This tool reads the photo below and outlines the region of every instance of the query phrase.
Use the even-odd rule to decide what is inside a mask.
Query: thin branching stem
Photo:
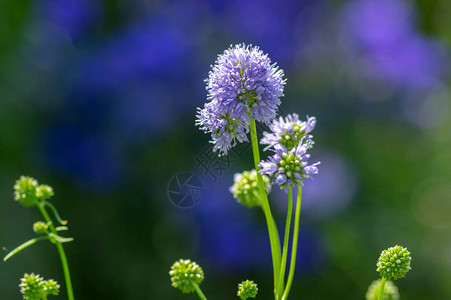
[[[292,213],[293,207],[292,209],[293,197],[293,190],[291,185],[290,185],[288,193],[288,205],[286,223],[284,239],[283,250],[282,255],[282,259],[280,267],[279,277],[278,288],[277,287],[279,294],[277,295],[279,299],[282,295],[286,268],[287,257],[288,253],[289,241],[291,223]]]
[[[74,300],[74,297],[72,287],[71,278],[70,274],[69,267],[63,246],[61,242],[57,240],[55,240],[55,244],[57,248],[59,254],[63,269],[66,284],[66,288],[68,297],[69,300]],[[57,232],[45,208],[46,204],[47,203],[40,203],[39,202],[38,207],[45,220],[49,225],[50,232],[57,236]]]
[[[297,199],[295,216],[294,229],[292,245],[291,259],[290,264],[290,269],[284,293],[283,292],[282,300],[286,300],[289,294],[291,287],[293,281],[295,268],[298,242],[299,233],[300,217],[301,208],[302,190],[302,186],[298,184],[298,192]]]

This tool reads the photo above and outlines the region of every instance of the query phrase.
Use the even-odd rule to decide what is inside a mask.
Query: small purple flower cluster
[[[263,137],[260,143],[269,145],[264,149],[265,151],[268,149],[275,146],[277,144],[281,144],[287,148],[290,149],[294,147],[299,144],[300,140],[304,137],[311,140],[312,136],[308,135],[314,128],[316,124],[316,117],[307,117],[307,121],[300,121],[299,116],[295,113],[291,115],[287,115],[284,119],[283,117],[279,117],[279,119],[274,119],[272,123],[269,126],[271,133],[265,132],[263,133]]]
[[[276,117],[280,99],[284,95],[283,90],[285,82],[283,71],[273,64],[267,55],[262,52],[258,47],[248,46],[240,44],[231,47],[219,56],[206,81],[209,101],[202,109],[198,108],[196,124],[204,131],[211,134],[215,152],[219,148],[221,154],[227,154],[228,150],[235,145],[237,140],[241,142],[248,141],[246,134],[249,130],[250,118],[265,123],[269,123]]]
[[[260,144],[266,144],[270,145],[264,150],[271,149],[275,154],[269,157],[267,161],[263,161],[259,164],[262,169],[258,172],[272,177],[277,185],[284,188],[298,184],[302,184],[303,179],[318,173],[318,168],[319,162],[309,165],[308,161],[311,155],[306,152],[314,145],[313,136],[309,134],[314,128],[316,121],[315,117],[307,117],[307,121],[300,121],[297,113],[284,118],[280,117],[279,120],[274,120],[270,127],[272,133],[265,132]]]

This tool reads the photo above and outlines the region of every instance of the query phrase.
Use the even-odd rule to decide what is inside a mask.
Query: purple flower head
[[[227,113],[221,113],[218,109],[217,102],[213,101],[206,104],[203,109],[198,108],[198,113],[196,123],[204,132],[211,134],[212,139],[211,143],[215,144],[213,150],[215,153],[219,148],[219,155],[227,155],[228,150],[232,147],[236,145],[236,141],[243,142],[248,141],[247,134],[249,130],[249,124],[230,117]]]
[[[285,82],[283,71],[274,63],[273,65],[268,56],[262,52],[259,48],[243,44],[232,46],[219,56],[208,77],[207,82],[208,99],[215,103],[219,112],[237,120],[243,123],[249,123],[249,115],[257,121],[268,123],[276,116],[277,110],[281,102],[279,98],[284,95],[283,90]]]
[[[293,148],[299,145],[301,141],[313,144],[311,141],[312,136],[308,134],[314,129],[316,122],[316,117],[307,117],[307,121],[300,121],[298,114],[288,114],[285,118],[281,117],[277,120],[276,118],[269,126],[271,133],[265,132],[263,133],[263,137],[260,143],[269,145],[263,150],[266,150],[278,144],[282,145],[286,148],[291,150]]]
[[[276,184],[283,188],[297,184],[302,184],[304,178],[307,178],[319,172],[317,166],[321,163],[319,162],[309,165],[308,164],[308,160],[311,156],[305,152],[312,146],[313,142],[310,139],[305,141],[301,139],[296,147],[293,147],[289,152],[283,144],[276,144],[272,150],[275,154],[273,156],[269,157],[267,161],[263,161],[258,165],[262,168],[258,173],[268,175],[273,178]]]

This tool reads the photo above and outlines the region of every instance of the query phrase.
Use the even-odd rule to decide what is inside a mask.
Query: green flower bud
[[[238,289],[237,296],[241,298],[242,300],[246,300],[248,298],[255,298],[258,292],[257,284],[252,281],[248,280],[244,281],[238,285]]]
[[[191,293],[195,291],[193,284],[194,283],[198,285],[202,282],[204,278],[204,274],[202,268],[196,263],[190,260],[186,260],[180,259],[174,263],[171,267],[169,274],[171,276],[172,286],[179,289],[184,293]]]
[[[255,169],[249,171],[245,171],[242,173],[236,173],[234,176],[234,184],[229,189],[233,196],[237,201],[250,208],[255,206],[260,205],[260,194],[259,190],[257,177],[257,173]],[[269,177],[263,174],[262,176],[267,194],[271,191],[271,186]]]
[[[405,276],[407,272],[411,269],[410,264],[411,260],[410,253],[407,249],[397,245],[382,251],[377,264],[377,270],[381,276],[387,279],[392,279],[396,280]]]
[[[24,300],[38,300],[47,299],[47,295],[58,295],[60,287],[57,282],[52,279],[46,280],[38,275],[32,274],[24,274],[24,276],[21,280],[21,282],[19,286]]]
[[[42,201],[46,200],[52,197],[54,194],[52,187],[43,184],[43,185],[38,186],[36,190],[36,197]]]
[[[45,223],[41,221],[40,221],[33,223],[33,231],[38,234],[47,234],[48,232],[48,225]]]
[[[55,280],[51,279],[48,280],[43,282],[43,286],[44,292],[48,295],[53,295],[57,296],[59,294],[59,290],[60,286]]]
[[[27,272],[21,280],[21,282],[19,286],[24,300],[40,300],[46,296],[45,292],[44,291],[43,282],[44,282],[43,278],[38,275],[33,274],[35,273],[27,274]]]
[[[38,200],[36,196],[36,191],[38,187],[38,183],[35,179],[31,177],[21,176],[19,180],[17,180],[14,186],[14,190],[15,200],[20,202],[23,206],[27,207],[31,207],[37,204]]]
[[[384,291],[383,300],[399,300],[399,294],[398,289],[392,281],[388,280],[385,283]],[[369,287],[368,286],[368,290],[366,294],[366,300],[378,300],[379,292],[381,282],[381,278],[377,280],[373,281]]]

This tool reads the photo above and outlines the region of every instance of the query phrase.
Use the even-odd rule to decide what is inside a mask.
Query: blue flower
[[[207,82],[208,99],[216,104],[220,112],[227,114],[232,118],[236,118],[240,122],[249,123],[249,115],[257,121],[268,123],[276,116],[278,107],[281,102],[279,98],[284,95],[283,90],[285,82],[283,78],[284,73],[276,64],[272,64],[270,58],[257,47],[247,46],[243,44],[232,46],[219,56],[208,77]]]
[[[248,46],[240,44],[231,47],[221,54],[209,74],[210,78],[206,79],[209,102],[205,104],[203,109],[198,108],[196,124],[202,130],[211,134],[214,151],[220,150],[220,155],[227,154],[228,150],[235,145],[237,141],[242,142],[248,141],[247,135],[249,131],[250,117],[257,121],[268,123],[275,118],[280,101],[279,97],[283,96],[283,89],[285,82],[283,78],[284,73],[257,47]]]
[[[228,114],[220,112],[215,100],[206,104],[203,109],[198,108],[198,112],[196,124],[202,130],[207,133],[211,133],[212,141],[210,142],[214,144],[213,151],[215,152],[219,149],[220,155],[227,155],[228,150],[232,147],[236,145],[237,141],[242,142],[248,141],[247,134],[249,131],[249,124],[241,121],[235,118],[231,118]]]
[[[269,161],[262,161],[259,165],[262,169],[258,172],[261,174],[265,174],[271,176],[274,180],[276,184],[283,188],[297,184],[302,184],[304,178],[307,178],[319,172],[317,166],[321,163],[319,162],[309,165],[308,164],[308,159],[310,158],[310,154],[306,153],[313,143],[310,139],[306,139],[302,138],[297,146],[288,151],[286,147],[281,144],[276,144],[272,150],[275,154],[267,159]]]
[[[298,114],[289,114],[284,118],[280,116],[278,120],[274,119],[272,123],[269,126],[271,133],[265,132],[263,133],[263,137],[260,143],[269,145],[263,150],[266,150],[277,145],[275,144],[280,144],[290,150],[298,145],[302,138],[305,143],[313,137],[309,133],[314,129],[316,122],[316,117],[307,117],[307,121],[300,121]]]

